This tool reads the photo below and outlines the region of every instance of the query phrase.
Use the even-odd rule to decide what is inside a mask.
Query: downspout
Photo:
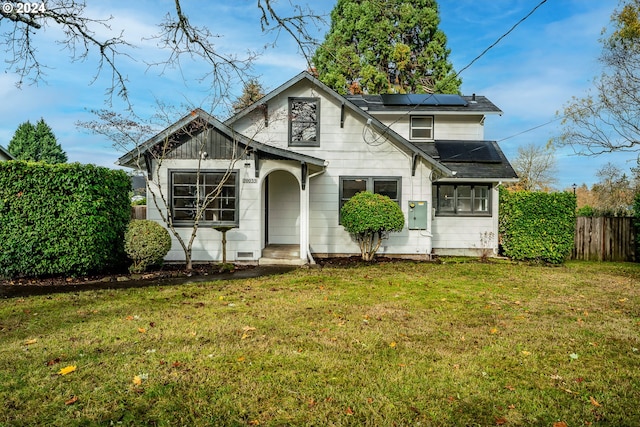
[[[307,253],[307,259],[310,265],[316,265],[316,263],[311,253],[310,244],[308,244]],[[308,175],[307,179],[309,182],[312,178],[322,174],[326,171],[323,168],[322,170],[313,174],[309,175]],[[325,162],[325,167],[327,166],[327,162]]]

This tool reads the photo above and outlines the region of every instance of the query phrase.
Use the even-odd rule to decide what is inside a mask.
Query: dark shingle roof
[[[466,101],[467,105],[385,105],[381,95],[347,95],[344,97],[362,109],[370,113],[383,112],[409,112],[414,111],[440,113],[452,112],[457,113],[488,114],[502,114],[502,111],[494,104],[484,96],[461,96]],[[423,96],[427,97],[430,95],[426,94]]]
[[[449,169],[456,172],[455,179],[493,179],[506,180],[517,179],[516,173],[495,141],[438,140],[434,142],[411,143],[425,153],[443,164]]]

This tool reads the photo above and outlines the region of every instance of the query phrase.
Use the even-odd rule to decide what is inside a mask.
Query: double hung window
[[[410,140],[423,140],[432,141],[434,138],[434,120],[433,116],[417,116],[415,115],[410,117]]]

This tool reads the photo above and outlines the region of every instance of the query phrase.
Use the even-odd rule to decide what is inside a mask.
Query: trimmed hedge
[[[504,254],[512,259],[559,264],[563,262],[572,252],[574,245],[576,198],[573,194],[568,192],[558,193],[551,193],[520,191],[512,192],[500,187],[500,210],[499,229]]]
[[[9,277],[60,275],[80,275],[120,267],[126,260],[124,253],[124,233],[130,219],[130,181],[125,172],[92,165],[70,164],[52,164],[11,161],[0,163],[0,276]]]

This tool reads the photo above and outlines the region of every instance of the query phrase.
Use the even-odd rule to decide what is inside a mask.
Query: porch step
[[[306,260],[300,259],[299,245],[275,244],[269,244],[262,251],[262,256],[257,263],[260,265],[302,265],[306,264]]]

